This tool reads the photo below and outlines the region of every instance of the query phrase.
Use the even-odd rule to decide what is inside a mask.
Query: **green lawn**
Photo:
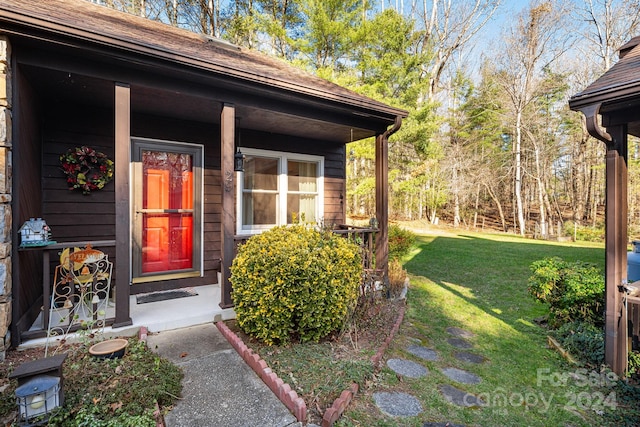
[[[411,279],[405,322],[385,357],[400,357],[422,363],[431,372],[421,379],[401,378],[385,367],[378,378],[360,394],[337,425],[344,426],[421,426],[426,422],[449,422],[466,425],[497,426],[572,426],[605,424],[599,409],[611,410],[616,392],[610,387],[600,387],[606,378],[570,365],[558,354],[547,347],[546,331],[533,321],[546,313],[545,307],[533,300],[527,293],[527,280],[530,275],[529,265],[534,261],[551,256],[558,256],[567,260],[583,260],[604,266],[604,245],[580,243],[560,243],[530,240],[506,235],[463,233],[458,235],[420,236],[418,247],[405,264]],[[405,391],[419,398],[425,412],[410,418],[392,418],[381,414],[373,404],[371,394],[377,391]],[[487,361],[479,365],[459,361],[452,355],[457,350],[446,341],[451,337],[445,330],[452,325],[474,332],[472,352],[485,357]],[[438,390],[438,385],[449,384],[485,399],[487,406],[463,409],[447,402]],[[461,368],[479,375],[483,381],[476,385],[459,384],[445,377],[440,370],[446,367]],[[426,347],[437,350],[441,360],[433,362],[421,361],[404,350],[416,338]]]

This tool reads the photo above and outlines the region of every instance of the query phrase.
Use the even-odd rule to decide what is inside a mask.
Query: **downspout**
[[[402,122],[402,116],[396,116],[393,126],[381,134],[376,137],[376,198],[376,216],[379,231],[375,242],[376,270],[383,270],[383,276],[386,283],[388,279],[388,186],[388,138],[400,129]]]

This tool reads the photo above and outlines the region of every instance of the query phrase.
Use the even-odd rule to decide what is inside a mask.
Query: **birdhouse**
[[[19,230],[21,237],[21,246],[38,245],[44,245],[49,242],[50,234],[50,228],[42,218],[31,218],[25,222]]]

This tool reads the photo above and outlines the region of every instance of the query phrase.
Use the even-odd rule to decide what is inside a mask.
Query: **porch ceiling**
[[[292,114],[273,109],[244,105],[235,103],[236,114],[241,120],[240,128],[328,141],[345,143],[373,136],[375,132],[371,130],[306,116]],[[169,118],[219,124],[221,108],[224,99],[218,99],[214,96],[215,88],[206,88],[202,95],[197,95],[176,89],[164,89],[131,83],[131,112]],[[114,81],[73,73],[29,65],[24,65],[20,68],[37,94],[47,102],[72,102],[77,104],[111,108],[114,104]]]

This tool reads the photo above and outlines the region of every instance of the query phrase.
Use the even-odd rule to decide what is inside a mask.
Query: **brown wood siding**
[[[39,131],[40,115],[33,89],[23,77],[19,67],[14,70],[15,80],[14,102],[13,179],[13,227],[15,231],[14,248],[18,248],[19,236],[19,229],[23,223],[31,217],[43,217],[40,187],[41,175],[40,136]],[[28,330],[40,311],[42,288],[42,257],[40,251],[16,251],[13,257],[13,294],[14,300],[12,330],[12,344],[17,346],[21,332]]]
[[[113,181],[103,189],[85,196],[78,190],[70,191],[59,165],[59,156],[70,148],[86,144],[106,154],[112,159],[114,155],[113,134],[113,110],[75,104],[69,101],[56,105],[48,105],[46,116],[42,119],[42,183],[32,183],[29,192],[41,187],[43,196],[42,205],[42,215],[51,227],[54,239],[61,242],[92,240],[113,240],[115,236],[115,197]],[[221,252],[221,186],[220,159],[220,131],[212,113],[212,124],[137,114],[133,112],[131,123],[131,136],[200,144],[204,145],[204,243],[204,277],[152,282],[135,285],[131,289],[131,293],[136,293],[215,283],[220,266]],[[344,170],[345,148],[343,144],[279,135],[245,131],[243,135],[243,145],[270,150],[292,152],[323,156],[325,160],[325,221],[335,224],[344,222],[344,189],[345,185]],[[106,251],[117,266],[115,251],[111,249]]]
[[[59,165],[59,155],[69,149],[81,145],[87,145],[103,152],[113,159],[113,111],[83,106],[70,111],[67,103],[65,107],[53,108],[44,121],[43,161],[43,214],[52,229],[54,237],[57,241],[110,240],[115,239],[115,207],[113,182],[107,184],[103,190],[93,192],[88,196],[77,190],[70,191]],[[204,199],[204,265],[205,277],[153,282],[137,285],[131,288],[132,293],[169,289],[184,286],[198,286],[216,282],[220,256],[220,172],[211,168],[219,162],[219,147],[218,126],[134,114],[131,123],[131,136],[201,144],[205,146]],[[116,263],[115,254],[107,252]]]

